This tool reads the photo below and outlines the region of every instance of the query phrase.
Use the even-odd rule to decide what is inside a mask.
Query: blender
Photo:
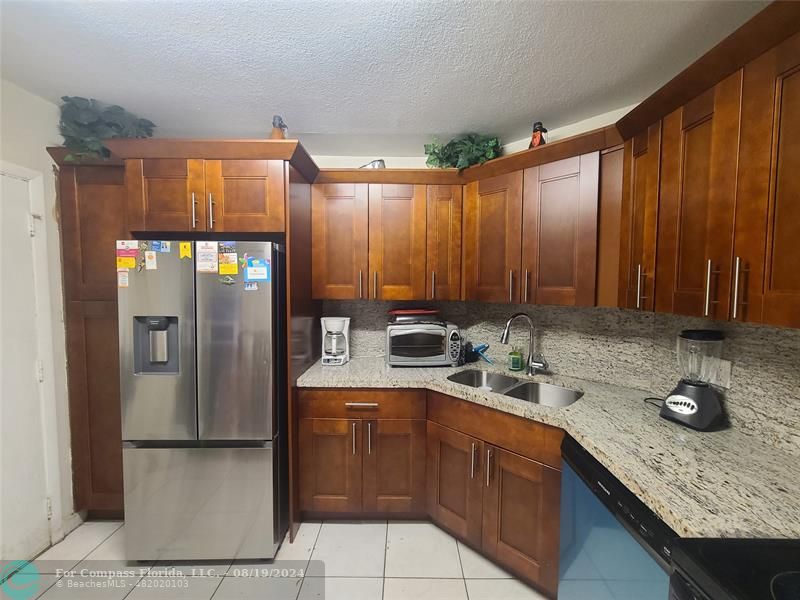
[[[722,402],[722,394],[710,382],[718,370],[724,337],[722,331],[712,330],[683,330],[677,338],[677,360],[683,376],[676,387],[666,399],[661,407],[660,416],[697,430],[709,430],[723,417]]]
[[[324,317],[320,319],[322,330],[322,365],[328,366],[331,365],[339,366],[349,362],[349,331],[350,317]]]

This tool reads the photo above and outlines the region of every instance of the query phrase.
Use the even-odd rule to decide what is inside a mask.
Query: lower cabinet
[[[422,517],[425,513],[425,397],[422,391],[371,390],[302,390],[299,395],[299,455],[300,509],[306,513],[377,514],[400,514]]]

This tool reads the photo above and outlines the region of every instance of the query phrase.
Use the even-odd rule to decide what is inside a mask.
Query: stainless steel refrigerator
[[[117,241],[117,261],[126,556],[130,560],[187,560],[274,557],[288,523],[287,464],[285,442],[286,373],[284,247],[264,241]]]

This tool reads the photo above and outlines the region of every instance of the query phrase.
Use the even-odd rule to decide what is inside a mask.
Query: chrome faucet
[[[528,375],[534,375],[547,372],[549,366],[542,353],[536,352],[534,347],[535,341],[535,328],[532,319],[525,313],[520,312],[513,315],[509,318],[501,335],[500,340],[501,344],[508,344],[508,340],[512,322],[518,318],[523,318],[527,321],[529,329],[529,345],[527,361],[526,362]]]

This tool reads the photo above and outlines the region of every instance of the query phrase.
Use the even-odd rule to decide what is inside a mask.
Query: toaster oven
[[[445,321],[433,321],[423,322],[417,321],[404,323],[391,323],[387,325],[385,357],[387,364],[393,366],[454,366],[458,364],[461,348],[461,338],[458,327],[453,323]]]

